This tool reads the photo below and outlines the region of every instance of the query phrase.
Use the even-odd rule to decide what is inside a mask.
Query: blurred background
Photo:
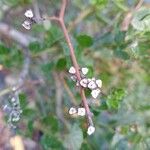
[[[62,0],[0,0],[0,150],[61,150],[65,149],[70,150],[150,150],[150,73],[149,69],[150,65],[150,0],[145,0],[144,4],[136,8],[140,1],[138,0],[72,0],[68,1],[65,17],[65,22],[73,44],[75,49],[75,53],[80,67],[89,67],[88,77],[95,77],[103,81],[101,96],[93,100],[90,94],[90,91],[86,90],[86,95],[90,108],[94,115],[93,120],[97,131],[91,136],[86,135],[87,125],[85,117],[71,116],[68,113],[69,108],[73,106],[79,106],[81,102],[78,88],[76,88],[68,73],[68,69],[72,66],[69,53],[69,50],[60,27],[56,22],[44,21],[33,24],[30,30],[23,29],[22,23],[27,19],[24,15],[26,10],[31,9],[35,18],[39,19],[43,16],[49,16],[58,15]]]

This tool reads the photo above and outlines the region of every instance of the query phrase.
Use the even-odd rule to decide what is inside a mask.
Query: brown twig
[[[122,23],[121,27],[121,31],[127,31],[131,22],[133,15],[133,13],[139,10],[142,5],[144,1],[145,0],[139,0],[139,1],[135,7],[130,11],[127,13]]]
[[[62,109],[62,104],[63,98],[62,100],[63,91],[61,87],[62,86],[60,81],[60,77],[56,71],[55,73],[54,71],[53,76],[55,80],[55,85],[57,90],[56,91],[56,113],[58,117],[64,124],[67,128],[69,128],[68,125],[67,119],[66,121],[63,114],[61,107]]]
[[[64,34],[64,36],[65,38],[70,51],[70,55],[73,65],[74,66],[76,71],[76,75],[79,82],[81,80],[80,71],[79,73],[79,68],[80,68],[77,62],[77,60],[75,54],[73,45],[69,36],[69,34],[64,21],[64,16],[67,3],[67,0],[62,0],[62,3],[59,16],[58,17],[54,16],[52,17],[48,17],[49,20],[53,20],[58,22],[60,24],[60,28],[61,27]],[[87,116],[88,124],[93,126],[92,116],[92,112],[91,114],[88,103],[86,98],[84,89],[81,86],[80,88],[80,93],[83,105],[86,111]]]
[[[72,103],[72,104],[76,106],[77,104],[76,100],[73,94],[70,89],[65,80],[64,74],[62,74],[60,75],[62,83],[68,95],[69,96]]]

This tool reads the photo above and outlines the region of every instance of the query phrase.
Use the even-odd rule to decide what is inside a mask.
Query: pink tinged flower
[[[81,70],[84,76],[85,75],[88,73],[88,68],[82,68]]]
[[[99,88],[103,87],[102,86],[102,82],[99,78],[99,80],[96,80],[96,83]]]
[[[85,78],[80,81],[80,85],[85,88],[86,88],[88,83],[88,79]]]
[[[87,132],[88,135],[90,135],[94,133],[95,131],[95,127],[93,126],[89,126]]]
[[[28,18],[32,18],[34,16],[32,10],[30,8],[28,11],[27,9],[24,15]]]
[[[89,82],[88,87],[88,88],[92,90],[96,88],[98,86],[96,84],[93,80]]]
[[[71,74],[75,74],[76,72],[75,68],[72,66],[71,68],[70,66],[69,73]]]
[[[69,109],[69,114],[72,115],[77,113],[77,112],[76,108],[72,107]]]
[[[92,90],[91,94],[93,98],[97,98],[100,93],[100,89],[95,89],[93,90]]]
[[[27,20],[26,19],[22,25],[25,29],[30,30],[31,28],[31,22]]]
[[[81,116],[85,116],[86,113],[85,108],[78,108],[78,115]]]

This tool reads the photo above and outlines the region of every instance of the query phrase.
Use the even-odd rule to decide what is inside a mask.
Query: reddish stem
[[[60,12],[59,17],[49,17],[50,20],[53,20],[58,21],[58,22],[60,25],[64,34],[64,36],[65,38],[70,51],[70,54],[73,65],[74,66],[76,71],[76,75],[79,82],[81,79],[81,78],[79,70],[80,69],[78,64],[77,61],[75,54],[73,45],[70,38],[66,27],[64,21],[64,16],[67,3],[67,0],[62,0],[62,4]],[[93,126],[92,115],[91,116],[92,112],[91,114],[88,103],[86,98],[84,89],[80,86],[80,93],[82,101],[83,104],[86,111],[87,116],[88,124]]]
[[[70,50],[70,54],[72,62],[73,62],[73,66],[75,67],[76,71],[76,73],[78,81],[82,80],[81,79],[80,73],[79,70],[79,66],[77,62],[76,56],[75,55],[73,46],[69,36],[68,32],[64,23],[64,20],[62,19],[59,21],[65,37],[67,43]],[[93,125],[93,122],[91,117],[91,113],[87,102],[84,90],[80,85],[80,93],[84,107],[86,111],[87,115],[88,123],[91,125]]]

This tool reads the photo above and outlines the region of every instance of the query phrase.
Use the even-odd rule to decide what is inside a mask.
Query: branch
[[[60,19],[64,19],[64,16],[67,3],[67,0],[62,0],[62,4],[59,16]]]
[[[75,106],[77,105],[76,99],[75,98],[73,94],[70,89],[65,80],[64,74],[62,74],[60,75],[62,83],[67,93],[70,98],[70,99]]]
[[[79,82],[81,79],[81,78],[79,70],[80,68],[77,62],[76,56],[75,55],[75,51],[73,45],[69,36],[69,34],[66,27],[64,20],[64,16],[67,3],[67,0],[62,0],[62,3],[59,16],[57,17],[53,17],[51,18],[50,16],[50,20],[54,20],[59,22],[57,23],[59,23],[61,27],[65,38],[70,51],[70,55],[73,65],[74,66],[76,71],[76,75]],[[83,105],[86,111],[87,120],[89,125],[93,126],[92,116],[92,112],[91,114],[88,103],[86,98],[84,89],[80,86],[80,93]]]
[[[62,109],[61,110],[62,106],[62,99],[63,91],[61,87],[62,86],[61,83],[60,78],[57,72],[55,72],[54,71],[53,76],[55,80],[55,85],[57,90],[56,91],[56,113],[58,117],[64,124],[67,128],[69,128],[68,125],[67,120],[65,120]]]
[[[128,12],[125,17],[122,23],[121,27],[121,31],[127,31],[131,22],[133,15],[134,12],[138,11],[141,7],[144,1],[145,0],[139,0],[138,4],[135,6],[133,10]]]
[[[21,87],[24,83],[25,79],[28,74],[29,70],[30,62],[29,49],[28,48],[24,48],[24,61],[23,65],[22,70],[20,73],[18,82],[18,86]]]
[[[37,39],[33,37],[29,36],[24,33],[18,31],[8,25],[4,23],[0,22],[0,34],[5,35],[8,37],[12,39],[18,43],[22,46],[26,47],[30,44],[29,43],[36,41],[37,41]]]

